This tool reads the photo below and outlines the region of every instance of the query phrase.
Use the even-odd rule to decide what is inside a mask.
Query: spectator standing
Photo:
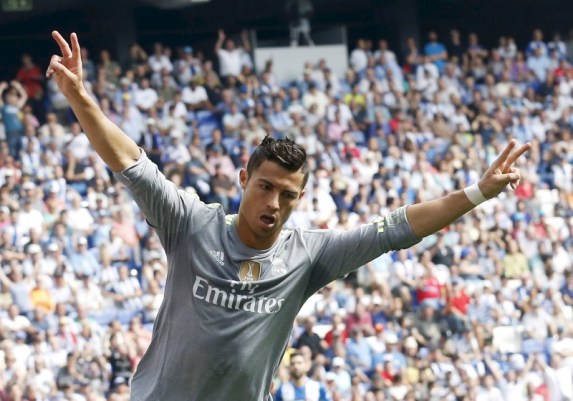
[[[462,43],[461,39],[461,35],[458,29],[452,29],[449,33],[449,41],[447,44],[447,51],[449,57],[455,57],[458,63],[462,63],[464,61],[465,49]]]
[[[367,44],[365,39],[361,38],[357,40],[356,47],[352,51],[350,55],[350,64],[355,73],[360,74],[365,70],[368,64],[368,60],[369,56],[367,49]]]
[[[240,76],[242,67],[246,56],[251,50],[250,42],[248,38],[247,30],[241,33],[242,43],[243,47],[237,47],[234,40],[231,38],[226,38],[225,32],[222,30],[218,30],[218,38],[215,47],[215,52],[218,56],[219,60],[219,70],[221,78],[226,78],[230,76],[235,77],[235,78]]]
[[[428,42],[424,46],[424,54],[429,57],[430,62],[434,63],[438,69],[438,71],[442,72],[445,66],[445,62],[447,61],[448,55],[446,47],[442,43],[438,41],[438,36],[436,32],[432,30],[428,34]]]
[[[538,54],[541,56],[548,56],[548,49],[547,45],[543,39],[543,33],[541,29],[535,29],[532,34],[532,40],[528,44],[526,48],[525,52],[528,57],[534,54],[535,50],[539,48]]]
[[[17,81],[13,81],[9,84],[6,82],[0,82],[0,110],[5,130],[5,134],[8,144],[10,154],[15,160],[19,160],[19,153],[21,149],[21,139],[24,133],[24,125],[21,116],[23,108],[28,99],[28,94],[22,85]]]
[[[22,64],[17,73],[15,79],[20,82],[26,91],[29,100],[31,104],[34,115],[39,117],[43,120],[44,113],[42,107],[42,102],[44,94],[44,75],[38,66],[35,64],[31,55],[26,53],[22,55],[21,60]]]
[[[422,55],[418,48],[415,38],[409,36],[406,40],[406,49],[404,54],[403,71],[405,75],[415,72],[421,56]]]
[[[301,34],[309,46],[314,46],[314,42],[310,36],[311,28],[310,19],[314,10],[311,0],[288,0],[285,5],[285,11],[289,18],[290,32],[290,43],[291,47],[296,47],[299,43]]]

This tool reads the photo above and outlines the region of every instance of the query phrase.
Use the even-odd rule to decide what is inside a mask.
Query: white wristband
[[[487,200],[484,196],[479,187],[477,183],[475,183],[463,189],[465,190],[463,191],[470,201],[472,203],[476,206],[486,201]]]

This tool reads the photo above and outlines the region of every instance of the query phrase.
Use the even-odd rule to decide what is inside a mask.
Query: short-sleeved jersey
[[[419,241],[411,231],[403,208],[373,222],[348,231],[318,230],[284,230],[270,249],[256,250],[243,245],[234,227],[235,215],[227,215],[219,205],[206,205],[196,197],[180,190],[160,173],[155,165],[142,153],[140,159],[131,167],[115,176],[127,186],[149,223],[155,228],[168,256],[168,271],[164,300],[155,322],[151,344],[138,366],[132,382],[131,399],[135,401],[233,401],[237,400],[268,401],[271,382],[287,344],[294,319],[307,298],[326,284],[349,273],[388,250],[408,247]]]

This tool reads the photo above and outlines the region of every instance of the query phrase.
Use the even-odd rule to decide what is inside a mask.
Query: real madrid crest
[[[272,261],[271,266],[271,275],[275,277],[278,276],[285,275],[288,271],[288,267],[284,260],[279,258],[276,258]]]

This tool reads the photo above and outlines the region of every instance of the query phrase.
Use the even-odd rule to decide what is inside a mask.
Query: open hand
[[[516,140],[511,140],[499,156],[488,169],[479,181],[478,185],[482,193],[487,200],[496,196],[509,184],[515,190],[521,177],[519,170],[512,165],[517,159],[531,148],[531,143],[524,144],[514,150],[516,144]]]
[[[54,78],[60,90],[66,97],[71,94],[80,90],[83,86],[82,81],[83,74],[81,57],[80,52],[80,47],[77,36],[74,32],[70,35],[71,49],[69,45],[59,32],[53,30],[52,35],[59,47],[61,52],[61,56],[57,55],[52,55],[46,74],[47,78]]]

